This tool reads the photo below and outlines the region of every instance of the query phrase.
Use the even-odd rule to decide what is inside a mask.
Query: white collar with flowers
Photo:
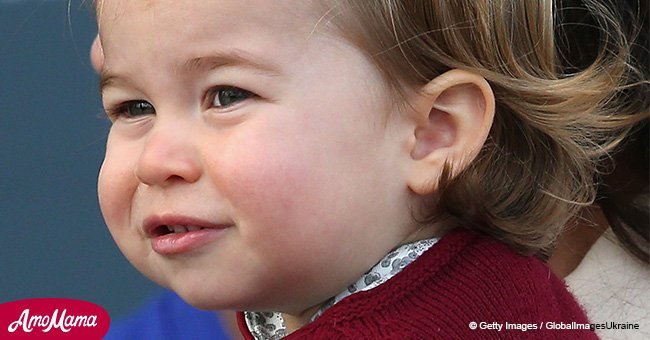
[[[400,246],[386,255],[380,262],[362,276],[358,281],[347,287],[344,291],[326,301],[310,320],[311,323],[328,309],[345,298],[355,293],[372,289],[386,282],[402,270],[435,244],[438,240],[436,237],[431,239],[421,240]],[[256,340],[274,340],[281,339],[287,335],[286,327],[280,312],[245,312],[245,319],[247,327]]]

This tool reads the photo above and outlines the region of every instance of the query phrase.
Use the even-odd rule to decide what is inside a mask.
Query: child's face
[[[408,208],[412,200],[404,181],[405,140],[401,140],[403,125],[398,113],[391,113],[390,100],[377,71],[361,52],[321,26],[313,30],[322,13],[304,1],[231,0],[187,1],[103,1],[99,23],[105,55],[103,101],[108,111],[120,106],[126,113],[115,119],[109,135],[105,158],[99,177],[99,198],[105,220],[120,249],[139,270],[163,286],[170,287],[192,304],[206,308],[241,308],[301,311],[341,291],[405,238],[414,229]],[[206,229],[164,236],[166,224],[197,225]],[[223,86],[235,87],[242,90],[223,90]],[[250,64],[236,57],[249,58]]]

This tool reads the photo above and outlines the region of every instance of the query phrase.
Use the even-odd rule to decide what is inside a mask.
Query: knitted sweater
[[[588,323],[586,316],[571,294],[567,291],[563,282],[555,276],[545,264],[536,258],[518,255],[505,245],[495,240],[464,230],[457,230],[446,235],[434,246],[389,281],[371,290],[353,294],[332,307],[311,323],[290,334],[285,339],[487,339],[521,338],[548,339],[560,338],[583,339],[597,339],[595,333],[588,329],[575,329]],[[245,338],[252,339],[243,321],[243,313],[239,313],[240,328]],[[476,330],[471,328],[476,322]],[[528,330],[521,330],[524,325]]]

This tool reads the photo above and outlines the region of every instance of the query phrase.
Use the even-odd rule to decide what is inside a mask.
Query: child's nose
[[[152,128],[145,140],[144,145],[136,166],[135,173],[140,182],[150,186],[166,186],[179,181],[191,183],[195,182],[201,177],[201,164],[198,151],[193,143],[194,137],[190,131],[182,126],[174,125],[171,121],[164,125],[157,125]]]

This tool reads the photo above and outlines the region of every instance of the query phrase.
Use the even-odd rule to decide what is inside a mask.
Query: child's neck
[[[298,314],[281,313],[286,327],[287,334],[291,333],[307,324],[313,316],[318,310],[322,304],[317,304]]]
[[[281,313],[286,328],[287,334],[289,334],[308,324],[312,318],[322,305],[322,302],[309,308],[298,314]],[[401,245],[435,237],[439,237],[441,227],[428,226],[424,227],[421,227],[408,234],[403,241],[397,246],[401,246]]]

